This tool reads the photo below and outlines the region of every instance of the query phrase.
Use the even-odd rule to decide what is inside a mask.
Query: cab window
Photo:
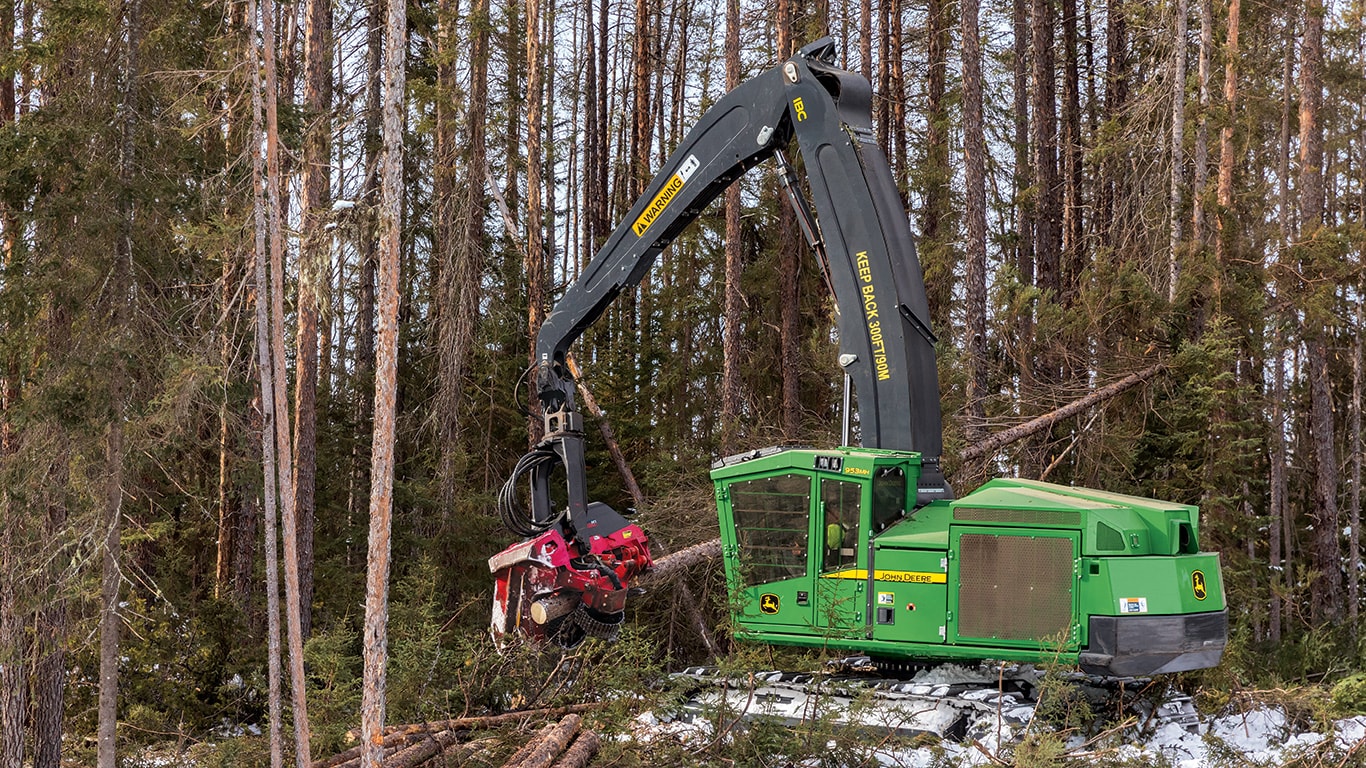
[[[811,483],[809,476],[798,474],[787,474],[767,478],[731,483],[729,488],[740,561],[745,564],[743,578],[746,585],[751,586],[805,575],[809,538]]]
[[[902,467],[880,467],[875,470],[872,485],[872,534],[878,534],[906,515],[907,493],[906,475]]]

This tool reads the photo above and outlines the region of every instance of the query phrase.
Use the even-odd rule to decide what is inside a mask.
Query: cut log
[[[584,731],[571,745],[561,758],[554,764],[553,768],[585,768],[600,749],[600,739],[593,731]]]
[[[385,758],[382,764],[384,768],[415,768],[440,753],[458,744],[458,734],[453,731],[448,730],[424,736],[421,740]]]
[[[496,727],[529,719],[561,717],[566,714],[589,711],[601,707],[599,703],[582,703],[555,708],[545,708],[510,712],[497,715],[467,717],[420,723],[400,724],[386,727],[385,748],[404,746],[427,734],[446,730],[457,731],[470,731]],[[362,749],[357,746],[327,758],[314,761],[310,768],[351,768],[348,764],[358,759]]]
[[[559,723],[552,723],[545,726],[526,742],[508,759],[503,768],[521,768],[526,759],[536,747],[550,735],[557,727]]]
[[[641,582],[644,585],[666,581],[676,577],[692,566],[714,560],[721,555],[720,539],[717,538],[691,546],[657,560],[649,572],[642,577]]]
[[[1162,372],[1166,364],[1159,363],[1097,390],[1060,408],[1040,416],[1027,422],[994,434],[985,440],[964,450],[960,457],[964,461],[970,461],[984,457],[1014,442],[1050,428],[1055,424],[1115,397]]]
[[[575,713],[566,716],[548,731],[544,737],[534,744],[532,748],[516,768],[549,768],[559,755],[563,752],[578,733],[581,725],[581,717]],[[514,768],[510,762],[505,768]]]

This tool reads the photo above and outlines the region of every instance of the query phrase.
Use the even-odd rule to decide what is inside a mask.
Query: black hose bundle
[[[518,492],[518,485],[523,477],[545,464],[558,462],[561,458],[552,448],[537,446],[518,460],[510,476],[503,485],[497,497],[497,505],[500,517],[504,525],[512,532],[525,538],[529,538],[545,532],[558,523],[564,512],[563,510],[543,521],[536,521],[530,512],[522,506]]]

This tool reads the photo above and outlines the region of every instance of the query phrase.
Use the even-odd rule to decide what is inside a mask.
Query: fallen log
[[[1165,363],[1159,363],[1097,390],[1062,407],[1016,426],[994,434],[982,441],[965,449],[960,456],[963,461],[975,460],[1017,441],[1047,429],[1059,422],[1106,401],[1152,378],[1165,369]]]
[[[565,716],[560,722],[556,724],[536,743],[516,768],[549,768],[559,755],[563,753],[580,730],[582,719],[577,713]],[[513,768],[510,764],[505,768]]]
[[[599,750],[601,744],[600,739],[593,731],[584,731],[570,746],[561,758],[556,762],[552,768],[585,768]]]
[[[476,716],[418,723],[392,725],[385,728],[386,735],[383,742],[385,748],[404,746],[430,733],[446,730],[457,731],[481,730],[533,718],[557,718],[567,714],[584,712],[601,707],[599,703],[581,703],[560,707],[525,710],[486,716]],[[359,758],[362,749],[359,745],[329,757],[314,761],[309,768],[350,768],[348,763]]]
[[[688,547],[656,560],[652,568],[641,579],[641,584],[645,585],[670,580],[692,566],[717,559],[721,553],[720,539],[717,538]]]
[[[415,768],[440,753],[456,745],[460,739],[455,731],[446,730],[433,734],[426,735],[418,742],[398,751],[391,756],[385,758],[382,764],[383,768]]]
[[[522,745],[504,764],[504,768],[520,768],[527,757],[535,747],[549,735],[553,729],[557,728],[558,723],[551,723],[546,725],[531,738]]]

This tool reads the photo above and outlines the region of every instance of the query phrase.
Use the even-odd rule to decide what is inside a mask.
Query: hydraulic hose
[[[556,525],[564,514],[564,510],[541,521],[535,520],[533,514],[522,506],[518,491],[520,479],[544,465],[559,462],[559,455],[548,447],[538,446],[519,459],[512,472],[500,490],[497,499],[497,505],[500,517],[504,525],[512,532],[524,538],[529,538],[543,533]]]

